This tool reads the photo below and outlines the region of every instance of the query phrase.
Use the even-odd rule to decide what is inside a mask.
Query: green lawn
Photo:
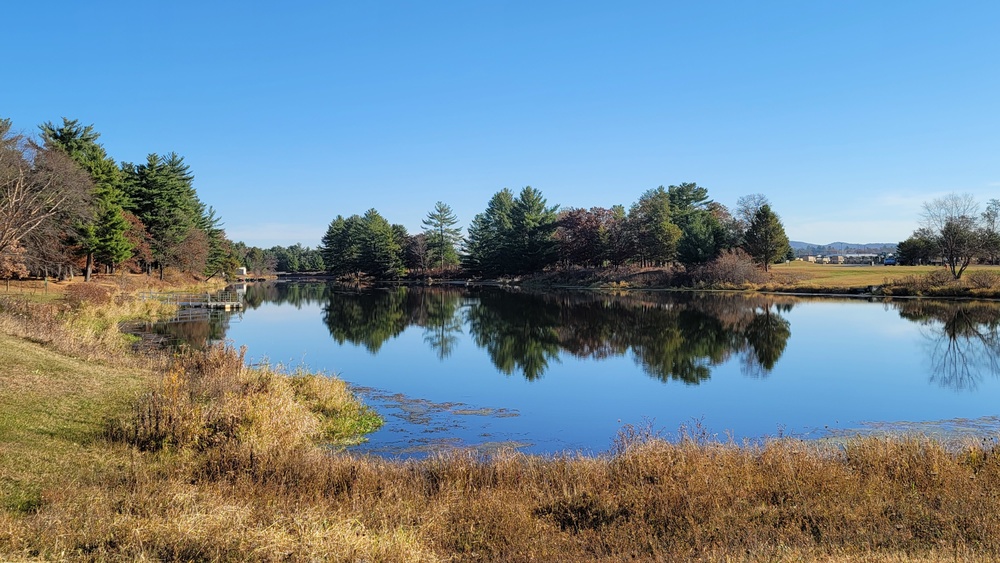
[[[144,375],[134,370],[125,370],[66,357],[29,341],[0,334],[0,465],[0,506],[16,511],[29,511],[41,501],[42,490],[67,485],[107,464],[108,445],[99,440],[106,418],[119,409],[142,388]]]

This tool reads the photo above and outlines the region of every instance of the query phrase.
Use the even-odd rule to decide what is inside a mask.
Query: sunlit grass
[[[0,497],[4,506],[22,511],[38,509],[44,491],[78,479],[104,465],[109,452],[105,444],[99,439],[108,416],[121,411],[135,396],[149,374],[134,370],[84,362],[48,350],[37,344],[0,333],[0,436]]]
[[[881,285],[888,280],[894,280],[910,275],[922,275],[942,268],[933,266],[876,266],[829,264],[819,264],[798,261],[785,264],[776,264],[771,268],[778,281],[787,280],[803,287],[822,287],[845,288]]]
[[[598,456],[536,457],[508,450],[489,456],[465,452],[408,462],[335,453],[326,444],[348,442],[380,423],[376,415],[355,401],[344,382],[317,374],[247,367],[240,352],[231,348],[137,361],[93,331],[114,325],[74,318],[117,318],[118,313],[40,304],[25,308],[0,301],[0,560],[394,561],[993,561],[1000,558],[1000,449],[992,438],[954,449],[921,437],[859,438],[838,446],[789,440],[749,445],[714,442],[694,432],[667,442],[648,429],[625,428],[611,452]]]
[[[777,264],[772,267],[774,281],[800,287],[833,288],[860,288],[901,281],[911,277],[920,277],[935,273],[942,273],[947,270],[942,266],[867,266],[832,264],[818,264],[800,261],[783,264]],[[1000,266],[971,266],[966,272],[966,277],[977,271],[987,271],[1000,272]]]

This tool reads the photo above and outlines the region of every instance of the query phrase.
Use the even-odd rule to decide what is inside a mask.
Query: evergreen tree
[[[174,153],[162,157],[154,153],[149,155],[144,165],[123,164],[126,193],[130,200],[129,210],[137,215],[148,231],[153,261],[159,269],[162,278],[164,266],[174,264],[180,257],[181,244],[187,240],[192,230],[204,224],[203,206],[198,199],[193,186],[193,175],[181,157]]]
[[[206,260],[205,273],[210,277],[220,273],[231,276],[239,266],[238,261],[233,252],[232,246],[223,229],[221,219],[217,217],[214,208],[210,206],[202,212],[197,226],[205,233],[208,247]]]
[[[897,260],[899,264],[914,265],[929,264],[932,258],[939,255],[940,251],[933,233],[926,228],[922,228],[917,230],[907,239],[897,244]]]
[[[402,249],[397,241],[397,234],[388,221],[373,208],[368,210],[362,218],[362,244],[360,256],[360,270],[365,272],[379,279],[387,279],[397,277],[401,274],[403,269],[402,258]]]
[[[764,270],[768,271],[771,263],[785,256],[790,245],[779,217],[773,212],[768,204],[764,204],[756,212],[745,234],[743,248],[753,259],[764,266]]]
[[[359,271],[359,261],[361,245],[361,219],[357,214],[345,219],[339,214],[330,224],[323,238],[320,249],[326,269],[330,273],[336,275],[343,275]]]
[[[466,241],[464,265],[470,271],[486,274],[494,274],[506,271],[510,263],[510,258],[513,252],[509,245],[511,233],[513,228],[512,217],[514,205],[514,195],[507,187],[492,196],[485,211],[475,216],[469,227],[469,234]]]
[[[111,269],[131,257],[132,247],[126,235],[129,224],[125,218],[123,207],[126,203],[120,169],[97,141],[100,136],[91,125],[81,126],[78,121],[63,118],[63,124],[58,127],[50,121],[39,126],[43,142],[47,148],[62,150],[88,173],[93,183],[93,199],[96,211],[92,216],[76,221],[73,241],[82,254],[86,256],[85,281],[89,281],[95,259],[103,263]]]
[[[429,262],[437,264],[440,269],[450,266],[457,265],[459,261],[456,247],[461,241],[461,229],[453,226],[459,223],[450,206],[438,200],[433,211],[429,212],[426,219],[421,222],[425,226],[424,233],[426,237],[429,256]]]
[[[676,255],[678,243],[682,232],[671,220],[670,196],[664,188],[660,187],[646,191],[629,211],[629,225],[634,234],[640,265],[662,264],[672,261]]]
[[[557,212],[558,206],[546,207],[546,201],[540,191],[528,186],[523,189],[514,203],[511,216],[512,222],[512,238],[509,245],[513,252],[511,261],[508,265],[508,271],[515,273],[539,272],[557,260],[557,247],[554,236],[557,226]]]
[[[107,266],[110,273],[120,264],[132,257],[133,246],[126,236],[130,226],[121,207],[107,201],[99,201],[93,236],[96,241],[93,251],[95,260]]]
[[[706,263],[716,258],[725,246],[726,235],[723,226],[712,212],[714,202],[708,199],[708,190],[693,183],[683,183],[679,185],[671,185],[667,190],[670,202],[671,221],[680,229],[681,233],[677,248],[677,260],[686,265],[697,265]]]
[[[725,233],[722,225],[707,210],[697,210],[686,216],[682,235],[678,245],[677,257],[680,262],[686,265],[699,265],[709,262],[717,257],[724,247]]]
[[[339,215],[332,221],[323,238],[320,252],[327,271],[335,275],[358,274],[366,273],[379,279],[390,279],[398,276],[403,272],[402,247],[399,241],[408,239],[405,229],[398,225],[391,225],[375,209],[371,209],[362,217],[354,215],[346,219]]]

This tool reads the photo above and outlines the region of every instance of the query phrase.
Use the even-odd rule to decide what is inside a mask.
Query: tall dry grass
[[[117,481],[88,483],[83,489],[47,498],[46,507],[12,525],[10,517],[0,521],[0,544],[49,557],[58,552],[85,559],[316,561],[799,561],[803,560],[860,561],[995,561],[1000,555],[1000,456],[994,448],[975,447],[952,453],[927,440],[865,438],[837,450],[785,440],[753,448],[714,443],[647,441],[605,457],[540,458],[508,452],[489,457],[459,454],[405,462],[342,455],[308,456],[288,450],[287,465],[208,474],[198,460],[181,454],[131,453],[131,464],[120,471]]]
[[[1000,452],[995,439],[952,449],[923,437],[859,438],[839,446],[788,440],[746,445],[713,442],[695,433],[667,442],[653,433],[627,428],[605,456],[534,457],[511,451],[490,455],[455,453],[412,462],[353,456],[324,446],[338,435],[334,422],[351,417],[348,391],[330,379],[247,368],[241,351],[225,347],[175,357],[149,390],[105,425],[104,439],[78,445],[93,467],[68,473],[67,481],[44,487],[30,503],[0,509],[0,559],[112,561],[826,561],[1000,561]]]

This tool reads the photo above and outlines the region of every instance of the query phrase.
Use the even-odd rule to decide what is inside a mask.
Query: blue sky
[[[261,246],[301,244],[316,247],[332,218],[375,209],[415,233],[438,199],[452,205],[464,228],[500,188],[536,187],[553,204],[569,207],[631,205],[647,188],[696,181],[717,201],[732,207],[740,195],[764,193],[782,218],[790,238],[818,243],[899,241],[916,228],[921,203],[951,192],[972,193],[982,202],[1000,195],[1000,2],[895,1],[685,2],[490,1],[252,2],[67,2],[16,2],[3,7],[6,83],[0,91],[0,115],[32,135],[40,123],[68,117],[95,126],[107,151],[119,161],[140,162],[149,152],[181,154],[192,169],[200,198],[218,210],[230,238]]]

